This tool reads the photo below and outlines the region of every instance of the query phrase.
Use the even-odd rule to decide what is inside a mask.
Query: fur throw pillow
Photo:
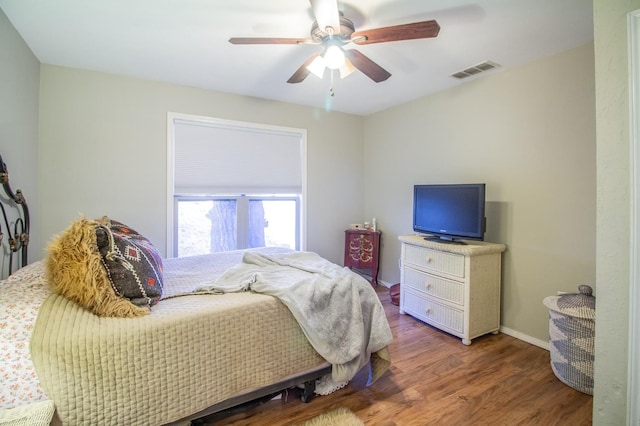
[[[46,263],[47,278],[54,291],[70,299],[99,316],[120,317],[137,317],[147,315],[151,306],[161,299],[163,285],[161,257],[150,241],[132,229],[118,222],[105,217],[99,220],[90,220],[82,218],[72,223],[71,226],[50,243]]]

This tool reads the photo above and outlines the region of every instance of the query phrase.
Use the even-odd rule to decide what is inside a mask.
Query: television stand
[[[449,244],[425,240],[423,235],[403,235],[398,237],[401,243],[400,314],[406,314],[462,339],[463,344],[470,345],[472,339],[484,334],[499,332],[500,323],[501,257],[506,245],[479,241],[467,241],[466,245]]]
[[[436,236],[426,236],[425,235],[424,240],[429,241],[447,244],[462,245],[466,245],[468,244],[464,241],[455,239],[449,239]]]

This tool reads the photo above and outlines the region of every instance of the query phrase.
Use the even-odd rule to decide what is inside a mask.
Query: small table
[[[363,230],[345,230],[344,266],[353,269],[371,269],[371,285],[377,285],[377,278],[379,263],[379,247],[381,231]]]

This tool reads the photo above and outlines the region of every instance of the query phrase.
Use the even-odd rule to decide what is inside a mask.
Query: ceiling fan
[[[345,49],[343,47],[353,44],[359,45],[425,38],[433,38],[438,35],[440,28],[439,24],[433,20],[360,31],[356,31],[353,22],[344,16],[338,9],[337,0],[310,0],[313,13],[316,19],[313,23],[311,29],[311,38],[269,38],[233,37],[228,40],[231,44],[314,44],[321,45],[324,49],[311,55],[295,72],[289,79],[287,83],[301,83],[311,72],[322,78],[325,69],[339,70],[342,78],[347,76],[356,69],[360,71],[376,83],[387,80],[391,74],[366,56],[353,48]]]

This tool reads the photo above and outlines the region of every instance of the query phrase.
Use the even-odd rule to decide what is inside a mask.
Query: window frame
[[[183,124],[191,122],[195,125],[209,124],[220,127],[255,133],[272,133],[276,132],[295,136],[300,143],[301,165],[301,190],[299,195],[285,194],[276,194],[280,196],[296,196],[298,200],[298,226],[296,233],[299,250],[306,250],[307,224],[307,131],[304,129],[222,119],[181,113],[167,112],[167,189],[166,196],[167,234],[165,252],[167,257],[175,257],[177,252],[177,239],[175,235],[177,227],[176,211],[177,205],[174,199],[176,195],[185,196],[219,196],[223,198],[228,197],[228,194],[175,194],[174,169],[175,135],[175,125],[179,122]],[[267,194],[257,194],[253,190],[250,195],[263,197]]]

